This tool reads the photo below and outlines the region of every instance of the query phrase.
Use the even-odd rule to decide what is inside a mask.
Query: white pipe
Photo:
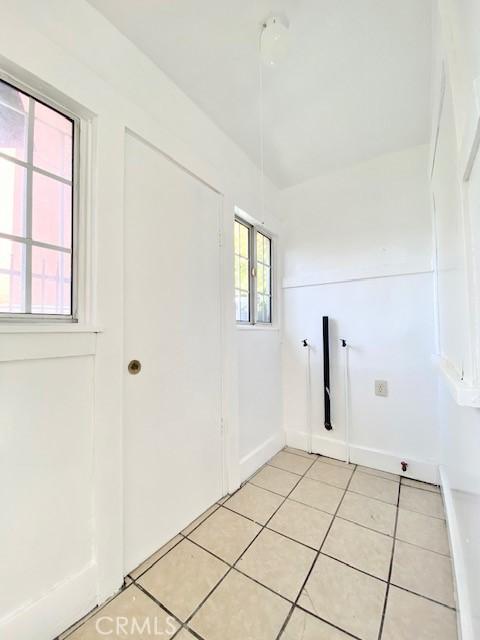
[[[348,351],[349,347],[347,342],[342,338],[342,346],[344,353],[344,389],[345,411],[345,432],[346,454],[346,459],[347,463],[350,463],[350,423],[349,400],[349,360]]]
[[[312,422],[311,411],[311,376],[310,353],[310,346],[305,339],[304,342],[304,347],[306,350],[306,431],[308,436],[307,443],[307,451],[312,454],[313,440]]]

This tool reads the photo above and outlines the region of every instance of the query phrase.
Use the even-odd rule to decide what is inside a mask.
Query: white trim
[[[260,445],[240,460],[240,480],[242,482],[248,478],[280,450],[285,446],[285,436],[283,431],[270,437]]]
[[[472,614],[468,586],[467,573],[463,551],[462,540],[457,519],[451,487],[448,478],[447,470],[443,465],[439,465],[439,470],[440,480],[445,508],[448,534],[453,565],[458,612],[457,621],[460,640],[475,640],[474,635],[472,621]]]
[[[102,333],[103,329],[97,327],[75,323],[76,322],[59,322],[56,324],[48,324],[48,320],[43,323],[29,324],[25,323],[17,324],[0,324],[0,334],[13,334],[20,333],[24,334],[37,333],[51,333],[55,334],[64,333],[70,333],[74,334],[79,333]]]
[[[265,322],[265,326],[259,323],[253,325],[249,324],[240,324],[236,323],[236,329],[240,331],[249,331],[272,332],[279,332],[280,328],[275,326],[271,326],[266,323]]]
[[[438,484],[439,480],[438,473],[438,466],[435,462],[415,459],[407,455],[397,454],[391,452],[364,447],[351,445],[350,449],[351,455],[351,462],[376,469],[433,484]],[[405,460],[408,464],[407,472],[403,473],[400,463]]]
[[[435,484],[438,484],[438,467],[434,462],[420,460],[401,454],[350,444],[349,449],[351,463],[369,467],[383,471]],[[343,461],[347,461],[347,445],[345,441],[315,434],[312,440],[312,451],[316,453]],[[286,430],[286,445],[307,451],[309,434],[302,431]],[[404,459],[408,464],[408,471],[403,475],[400,464]]]
[[[444,357],[440,356],[436,358],[439,368],[456,403],[460,406],[467,406],[476,408],[480,408],[480,386],[469,385],[465,380],[463,380],[451,362]]]
[[[96,606],[96,578],[97,568],[93,562],[78,573],[59,583],[35,601],[29,603],[0,620],[0,637],[18,640],[31,640],[35,637],[39,640],[48,640],[55,637],[71,625],[73,621],[79,620]]]
[[[344,461],[346,460],[346,451],[345,442],[337,439],[325,437],[313,434],[311,439],[312,445],[312,452],[316,453]],[[310,435],[307,431],[302,431],[292,430],[286,429],[286,444],[291,447],[306,451],[308,450]]]
[[[427,264],[423,261],[416,264],[409,265],[403,264],[387,266],[378,269],[357,269],[353,272],[347,269],[340,269],[321,271],[300,277],[284,278],[282,284],[283,288],[290,288],[316,286],[350,282],[381,278],[407,276],[433,273],[433,268],[431,262]]]
[[[96,355],[97,335],[91,331],[78,333],[58,332],[45,332],[31,331],[27,332],[7,333],[0,334],[0,362],[12,362],[19,361],[88,356]]]
[[[475,160],[478,153],[480,142],[480,76],[472,82],[472,92],[470,95],[470,99],[463,138],[460,151],[460,170],[464,181],[468,181],[470,177]]]

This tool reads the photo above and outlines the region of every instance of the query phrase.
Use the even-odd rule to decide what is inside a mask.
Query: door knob
[[[128,372],[132,375],[137,375],[141,370],[141,364],[139,360],[134,359],[129,362],[128,367]]]

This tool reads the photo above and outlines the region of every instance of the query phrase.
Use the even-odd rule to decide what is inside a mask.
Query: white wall
[[[2,408],[1,437],[9,446],[4,450],[9,459],[2,467],[2,487],[11,487],[1,504],[17,530],[7,529],[4,550],[8,547],[10,559],[2,566],[2,584],[9,585],[0,615],[0,635],[18,640],[48,640],[119,588],[123,579],[122,516],[123,503],[122,432],[123,328],[121,313],[123,302],[123,212],[125,132],[127,128],[168,155],[223,194],[223,391],[223,410],[228,443],[229,487],[233,490],[240,481],[238,399],[239,373],[233,298],[233,214],[236,203],[252,213],[260,210],[259,174],[250,161],[173,83],[83,0],[3,0],[0,9],[0,68],[69,107],[88,122],[90,164],[84,174],[84,217],[88,242],[85,259],[87,288],[79,327],[13,334],[10,328],[1,329],[0,352],[7,353],[1,366]],[[266,182],[266,209],[275,210],[276,190]],[[271,406],[280,390],[273,385],[264,391]],[[246,344],[264,345],[260,335],[244,335]],[[268,338],[273,354],[278,350],[279,333]],[[271,364],[268,349],[263,352],[263,366],[276,366],[277,359]],[[256,428],[259,421],[254,415],[242,425]],[[247,433],[242,435],[245,448],[251,445]],[[23,532],[17,523],[25,523],[30,528]]]
[[[349,401],[351,456],[353,460],[395,472],[400,472],[400,460],[409,462],[409,474],[435,482],[438,444],[435,416],[436,390],[432,357],[435,351],[435,332],[433,310],[431,211],[427,171],[428,147],[418,147],[401,152],[381,156],[370,161],[302,184],[282,192],[284,216],[285,259],[284,298],[284,418],[288,443],[305,446],[307,428],[306,355],[300,341],[305,338],[311,343],[311,412],[315,450],[341,458],[345,457],[345,431],[344,354],[338,338],[345,338],[349,345]],[[334,430],[328,433],[323,426],[322,315],[331,317],[332,419]],[[374,379],[387,379],[390,395],[386,398],[374,396]]]
[[[284,439],[282,418],[281,359],[280,328],[276,327],[271,329],[251,327],[239,327],[237,331],[238,335],[239,392],[240,453],[241,481],[247,478],[278,451],[284,444]]]
[[[438,312],[440,365],[439,374],[439,416],[441,440],[440,468],[454,560],[459,606],[462,640],[473,640],[480,637],[480,554],[478,542],[480,538],[480,474],[478,462],[480,455],[480,316],[479,312],[480,210],[480,160],[475,145],[475,137],[480,128],[480,51],[478,35],[479,5],[475,0],[437,0],[436,53],[434,62],[435,100],[433,106],[432,156],[435,160],[432,187],[440,206],[436,207],[436,236],[438,296],[437,306]],[[442,84],[446,88],[442,102]]]
[[[282,356],[281,351],[283,294],[282,290],[283,256],[283,229],[279,219],[266,213],[262,214],[260,220],[249,212],[239,207],[237,212],[244,220],[265,230],[272,239],[272,262],[273,266],[272,281],[272,326],[260,325],[237,325],[238,393],[240,478],[243,482],[285,445],[285,438],[282,419]]]
[[[60,583],[75,570],[89,573],[92,560],[93,510],[91,487],[93,467],[93,376],[94,364],[92,355],[57,357],[45,360],[23,353],[28,359],[1,361],[0,366],[0,416],[2,448],[1,480],[2,494],[2,524],[0,531],[2,587],[0,605],[2,613],[12,612],[48,588]],[[3,347],[5,335],[1,334],[0,341]]]

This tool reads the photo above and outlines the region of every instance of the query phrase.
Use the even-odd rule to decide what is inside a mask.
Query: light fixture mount
[[[285,58],[288,52],[289,30],[288,21],[278,15],[274,15],[265,20],[262,26],[260,42],[260,52],[263,62],[269,66],[274,67],[281,63]]]

